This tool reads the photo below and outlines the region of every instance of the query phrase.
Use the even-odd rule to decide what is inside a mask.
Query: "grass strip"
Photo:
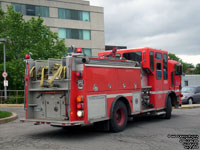
[[[13,114],[11,112],[1,111],[0,112],[0,119],[3,118],[9,117]]]

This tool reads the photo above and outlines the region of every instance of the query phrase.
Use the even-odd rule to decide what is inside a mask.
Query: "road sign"
[[[8,75],[7,72],[3,72],[2,75],[5,79]]]
[[[7,88],[8,84],[8,80],[4,80],[4,86],[6,86]]]

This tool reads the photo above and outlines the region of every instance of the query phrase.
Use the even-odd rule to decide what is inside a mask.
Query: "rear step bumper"
[[[20,119],[20,120],[22,123],[27,122],[32,122],[36,124],[37,125],[45,124],[55,126],[72,126],[83,125],[84,123],[84,121],[63,121],[65,120],[61,121],[56,121],[58,120],[54,121],[50,120],[36,119]]]

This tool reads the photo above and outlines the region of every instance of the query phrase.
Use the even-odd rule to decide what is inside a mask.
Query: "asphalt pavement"
[[[184,150],[183,142],[178,138],[172,138],[173,135],[182,135],[187,136],[192,135],[196,135],[200,136],[200,108],[196,108],[192,109],[183,109],[173,110],[173,114],[171,120],[160,119],[156,117],[143,117],[137,118],[129,122],[126,129],[122,132],[118,133],[112,133],[93,128],[92,126],[79,128],[65,129],[53,127],[46,125],[34,125],[31,123],[21,123],[18,119],[12,122],[0,125],[0,150],[48,150],[115,150],[170,150],[174,149],[179,150]],[[23,108],[4,107],[0,107],[0,110],[10,111],[18,114],[19,118],[23,118],[25,114]]]

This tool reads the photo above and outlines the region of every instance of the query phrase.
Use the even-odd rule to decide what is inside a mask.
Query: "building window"
[[[26,15],[32,16],[36,16],[36,12],[35,9],[36,9],[34,5],[26,5]]]
[[[91,35],[89,34],[91,34],[89,30],[83,30],[83,40],[90,40],[91,39]]]
[[[90,30],[74,29],[67,29],[59,28],[58,33],[59,38],[74,39],[87,40],[91,40],[91,32]]]
[[[32,16],[36,16],[40,15],[42,17],[49,17],[49,7],[41,6],[29,5],[14,3],[12,4],[13,6],[15,11],[18,12],[22,13],[24,15]]]
[[[92,50],[88,48],[83,48],[83,53],[87,56],[92,56]]]
[[[61,28],[60,27],[58,34],[59,38],[66,38],[66,30]]]
[[[82,13],[82,21],[90,21],[90,13],[86,11],[82,11],[81,15]]]
[[[188,80],[185,80],[184,82],[185,86],[188,86]]]
[[[59,8],[58,9],[58,18],[63,19],[68,19],[77,20],[86,21],[90,21],[90,12],[86,11],[74,10]]]

